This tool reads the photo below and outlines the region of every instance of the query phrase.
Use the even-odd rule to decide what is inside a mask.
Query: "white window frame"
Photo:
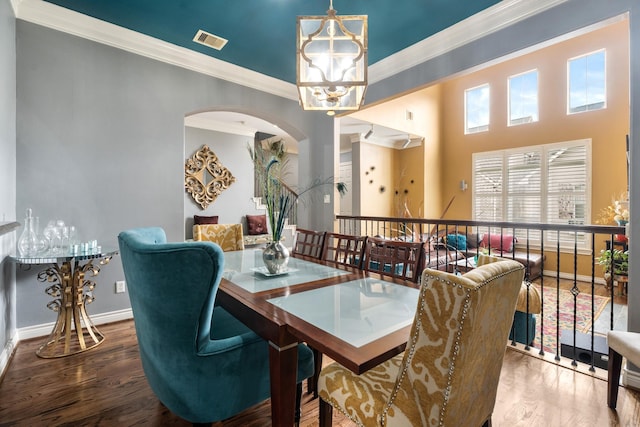
[[[533,69],[521,73],[510,76],[507,81],[508,98],[507,126],[516,126],[529,123],[538,122],[539,118],[539,76],[538,69]],[[514,101],[512,95],[518,94],[520,99],[521,97],[522,91],[518,90],[518,91],[513,90],[512,85],[512,80],[535,72],[535,111],[534,115],[525,117],[512,118],[512,108]]]
[[[464,131],[465,135],[489,131],[490,120],[491,100],[491,89],[489,83],[488,83],[466,89],[464,92]],[[469,93],[473,91],[485,89],[486,87],[487,93],[487,103],[486,108],[487,120],[486,124],[482,124],[471,128],[469,126],[469,114],[470,112],[468,102],[469,102],[468,97]]]
[[[508,216],[509,186],[508,159],[515,154],[534,153],[540,153],[540,178],[541,182],[540,195],[540,223],[550,223],[547,203],[552,192],[548,189],[548,161],[550,153],[559,149],[575,147],[585,147],[585,157],[584,161],[586,171],[584,195],[584,206],[580,206],[584,213],[584,224],[591,224],[591,203],[592,139],[587,139],[577,140],[511,149],[499,150],[487,152],[472,153],[472,219],[487,221],[486,217],[478,219],[476,210],[478,194],[476,194],[476,189],[481,183],[477,182],[476,164],[480,161],[486,159],[492,159],[496,165],[501,164],[499,172],[501,176],[501,182],[495,187],[500,189],[493,198],[500,200],[501,206],[494,212],[499,212],[499,217],[489,220],[514,222]],[[588,253],[591,249],[591,236],[579,232],[577,245],[581,253]],[[561,250],[573,251],[575,241],[566,234],[560,234],[560,244]],[[540,248],[540,233],[532,231],[528,236],[528,243],[531,248]],[[556,246],[557,240],[557,235],[550,233],[545,233],[545,247]],[[527,243],[526,230],[522,229],[520,235],[516,229],[516,237],[520,239],[519,246]],[[567,219],[567,224],[576,223],[575,220]],[[558,224],[558,217],[551,220]],[[498,170],[494,168],[494,173]]]
[[[567,61],[567,100],[566,104],[567,108],[567,115],[577,114],[605,109],[607,108],[607,54],[606,49],[600,49],[595,51],[582,55],[571,58]],[[588,60],[588,56],[603,53],[604,57],[603,82],[604,98],[599,107],[600,102],[594,103],[588,103],[579,107],[585,107],[582,109],[572,111],[571,100],[572,87],[571,86],[571,62],[584,58]],[[589,83],[587,80],[585,89],[587,99],[588,97]]]

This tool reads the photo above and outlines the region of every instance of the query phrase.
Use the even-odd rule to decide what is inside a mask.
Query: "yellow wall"
[[[471,169],[472,153],[590,138],[592,142],[592,198],[591,215],[594,220],[600,209],[611,203],[612,196],[626,189],[626,168],[625,137],[629,132],[629,48],[628,21],[623,21],[593,32],[467,75],[443,83],[442,96],[443,116],[442,127],[443,157],[443,196],[445,200],[456,194],[456,199],[446,217],[454,219],[468,219],[472,213]],[[570,115],[566,114],[567,80],[567,59],[606,48],[607,80],[607,109]],[[539,84],[539,122],[507,127],[507,81],[510,76],[534,69],[538,68]],[[464,136],[464,90],[486,83],[490,85],[491,106],[489,131]],[[469,190],[462,192],[458,189],[461,178],[469,182]]]
[[[416,218],[423,217],[424,207],[424,178],[423,169],[424,147],[414,147],[401,150],[396,150],[394,158],[395,169],[394,180],[394,216],[401,217],[409,217]]]
[[[417,149],[398,151],[372,147],[363,151],[363,166],[376,165],[376,180],[391,183],[402,190],[408,185],[397,178],[403,169],[408,178],[422,173],[423,197],[420,202],[414,195],[420,188],[409,187],[410,210],[414,217],[439,218],[449,202],[454,200],[444,218],[469,220],[472,216],[472,153],[590,138],[592,142],[592,202],[590,214],[593,223],[602,208],[610,204],[613,198],[626,189],[626,167],[625,138],[629,131],[629,44],[628,21],[624,20],[586,34],[432,86],[368,108],[357,113],[359,118],[393,128],[410,131],[403,121],[406,109],[418,111],[412,132],[425,136],[422,153],[417,155]],[[567,115],[567,60],[592,52],[606,48],[607,109]],[[539,122],[507,127],[508,77],[533,69],[538,69],[539,85]],[[491,86],[490,131],[469,135],[464,135],[464,90],[487,83]],[[377,193],[378,186],[363,180],[362,215],[396,216],[390,190],[383,196]],[[590,255],[578,258],[578,274],[591,275]],[[573,271],[573,259],[562,254],[561,271]],[[556,270],[555,255],[548,254],[545,269]],[[459,186],[463,178],[470,188],[463,192]],[[596,255],[604,247],[604,242],[596,242]],[[394,169],[386,175],[381,168]]]
[[[472,153],[590,138],[592,139],[592,190],[591,223],[596,220],[601,209],[610,204],[613,197],[626,190],[626,136],[629,132],[629,41],[627,20],[593,32],[444,83],[442,93],[443,119],[442,123],[443,161],[442,178],[444,199],[455,194],[456,198],[445,218],[466,219],[472,217]],[[570,115],[566,114],[567,82],[567,59],[606,48],[607,98],[606,109]],[[538,68],[539,86],[539,122],[507,127],[507,81],[510,76],[534,69]],[[464,136],[464,90],[486,83],[490,84],[490,131]],[[591,255],[578,257],[578,274],[591,275]],[[573,271],[573,257],[566,254],[560,254],[560,271]],[[557,256],[548,252],[545,270],[556,270]],[[458,188],[461,178],[469,182],[469,190],[463,192]],[[596,241],[595,254],[604,248],[604,242]]]
[[[359,172],[359,177],[361,184],[360,199],[361,215],[366,216],[379,216],[388,217],[395,216],[394,209],[394,193],[393,189],[394,185],[395,164],[394,157],[394,149],[361,142],[360,145],[360,160],[361,168]]]
[[[373,105],[350,115],[354,117],[425,138],[421,147],[414,147],[402,150],[393,150],[361,142],[362,147],[361,156],[362,167],[361,215],[372,215],[385,210],[380,204],[387,200],[392,204],[388,207],[388,216],[402,216],[405,197],[412,217],[429,218],[440,217],[443,207],[441,201],[441,115],[441,87],[436,85],[377,105]],[[384,166],[388,159],[394,167],[388,174],[384,183],[388,191],[379,194],[379,187],[368,184],[371,177],[365,174],[370,166]],[[372,173],[374,180],[381,182],[382,171],[377,170]],[[406,111],[413,113],[413,120],[407,120]]]

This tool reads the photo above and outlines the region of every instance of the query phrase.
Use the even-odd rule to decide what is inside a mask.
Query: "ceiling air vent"
[[[217,50],[221,50],[226,44],[228,40],[223,38],[206,32],[202,30],[198,30],[193,40],[198,43],[211,47]]]

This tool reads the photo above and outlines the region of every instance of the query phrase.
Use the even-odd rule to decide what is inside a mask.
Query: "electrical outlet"
[[[124,293],[126,289],[125,288],[125,281],[116,281],[115,286],[115,293]]]
[[[325,194],[324,197],[324,202],[325,204],[329,204],[331,201],[331,196],[329,194]]]

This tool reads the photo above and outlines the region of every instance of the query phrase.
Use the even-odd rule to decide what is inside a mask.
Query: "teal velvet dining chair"
[[[176,415],[194,424],[207,424],[228,418],[270,397],[268,343],[257,335],[215,302],[224,264],[223,252],[219,246],[210,242],[188,242],[168,243],[163,228],[150,227],[122,231],[118,237],[121,259],[130,297],[140,354],[144,372],[151,389],[163,404]],[[297,398],[299,407],[302,381],[314,374],[313,354],[309,348],[301,344],[298,349]]]

